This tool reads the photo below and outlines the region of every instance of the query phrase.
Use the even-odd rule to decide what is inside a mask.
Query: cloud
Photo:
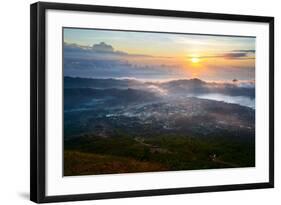
[[[231,52],[238,52],[251,53],[255,53],[255,50],[234,50]]]
[[[237,60],[254,59],[255,59],[255,50],[231,50],[233,51],[217,54],[219,55],[206,56],[202,56],[198,58],[204,59],[213,58],[223,58]]]
[[[103,42],[98,43],[100,44],[95,44],[92,46],[92,50],[96,52],[101,52],[112,53],[114,52],[114,48],[110,45],[107,44]]]
[[[87,46],[83,46],[73,43],[65,43],[64,41],[64,51],[67,52],[83,51],[89,50],[89,47]]]
[[[231,52],[223,54],[224,59],[225,58],[234,59],[240,60],[249,59],[255,59],[255,50],[234,50]]]
[[[76,44],[64,43],[64,74],[69,76],[92,77],[122,77],[126,76],[129,77],[148,78],[153,77],[165,77],[174,76],[178,73],[175,73],[175,67],[179,70],[178,65],[173,65],[170,61],[166,64],[155,56],[144,55],[140,54],[130,54],[123,51],[115,50],[113,46],[104,42],[100,42],[91,46],[83,46]]]
[[[113,46],[110,45],[105,43],[106,42],[101,42],[97,44],[93,44],[92,46],[83,46],[73,43],[64,43],[64,50],[66,53],[69,52],[80,52],[81,55],[90,54],[97,54],[101,53],[101,54],[120,55],[127,55],[127,53],[120,51],[115,51],[113,47]]]
[[[247,57],[249,55],[245,52],[234,52],[232,53],[227,53],[223,54],[223,56],[221,57],[228,58],[234,59]]]
[[[147,58],[164,58],[168,59],[172,57],[162,56],[157,56],[141,54],[132,54],[124,51],[116,50],[115,50],[113,46],[104,42],[99,42],[101,43],[94,44],[91,46],[83,46],[73,43],[68,43],[64,42],[64,51],[67,52],[77,52],[76,54],[80,55],[79,54],[78,52],[82,52],[80,54],[82,55],[89,54],[95,55],[102,54],[102,56],[108,55],[118,57],[128,57]]]
[[[232,50],[232,52],[226,53],[223,55],[223,57],[231,59],[255,59],[255,50]]]
[[[152,92],[154,92],[163,96],[168,94],[168,91],[166,89],[159,87],[161,86],[150,84],[152,85],[147,86],[148,89]]]

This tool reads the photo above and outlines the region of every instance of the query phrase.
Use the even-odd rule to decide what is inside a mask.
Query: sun
[[[192,63],[198,63],[200,60],[200,58],[196,57],[192,57],[191,60]]]

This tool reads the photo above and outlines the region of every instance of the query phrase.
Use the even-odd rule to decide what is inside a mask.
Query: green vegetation
[[[168,170],[168,168],[158,163],[145,162],[141,162],[133,159],[122,157],[116,157],[108,155],[102,155],[89,153],[85,153],[77,151],[72,151],[68,150],[64,152],[64,176],[82,175],[99,174],[122,173],[134,172],[153,171],[163,171]]]
[[[65,148],[64,155],[64,175],[106,174],[113,173],[140,172],[152,171],[210,169],[215,168],[250,167],[255,166],[255,149],[254,140],[246,140],[236,139],[232,137],[215,137],[211,136],[205,137],[193,137],[169,134],[169,135],[150,136],[145,138],[136,136],[128,136],[120,133],[110,137],[103,137],[91,135],[85,135],[65,140],[64,144]]]

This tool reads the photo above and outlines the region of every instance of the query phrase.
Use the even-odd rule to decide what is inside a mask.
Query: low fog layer
[[[182,99],[188,97],[194,97],[219,101],[224,101],[224,102],[237,104],[253,108],[255,108],[255,86],[254,82],[242,82],[236,81],[229,83],[206,82],[199,79],[188,79],[159,82],[155,82],[141,81],[133,79],[99,79],[64,77],[64,89],[80,89],[85,88],[89,89],[89,93],[93,92],[97,95],[101,95],[107,93],[112,93],[109,95],[119,95],[123,94],[121,98],[124,100],[129,99],[128,95],[134,93],[135,97],[140,95],[144,100],[147,96],[152,99]]]

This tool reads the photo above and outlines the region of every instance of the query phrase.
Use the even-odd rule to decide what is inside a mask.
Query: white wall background
[[[32,204],[29,200],[29,4],[35,2],[29,0],[25,1],[21,0],[1,1],[0,14],[0,83],[0,204]],[[256,15],[266,15],[275,17],[275,78],[276,82],[275,87],[275,105],[281,104],[281,92],[277,89],[281,87],[281,71],[278,69],[281,62],[279,56],[281,47],[280,43],[281,29],[281,15],[279,1],[244,0],[198,0],[194,1],[182,0],[174,0],[170,1],[158,0],[120,0],[116,1],[112,0],[86,0],[82,1],[74,0],[59,0],[63,2],[137,7],[195,11],[239,14]],[[92,204],[107,205],[111,204],[118,205],[135,204],[133,205],[150,204],[211,204],[222,205],[226,204],[230,205],[245,204],[280,204],[281,196],[281,177],[280,179],[281,167],[280,159],[281,153],[281,141],[279,137],[281,134],[281,129],[279,125],[281,121],[281,113],[280,106],[276,106],[275,111],[275,141],[276,189],[238,191],[211,193],[150,197],[119,199],[63,203],[64,204]]]

